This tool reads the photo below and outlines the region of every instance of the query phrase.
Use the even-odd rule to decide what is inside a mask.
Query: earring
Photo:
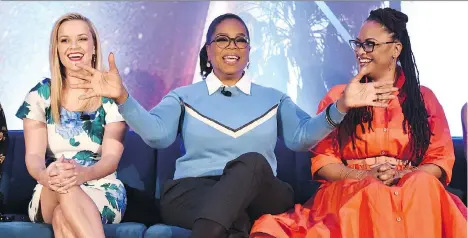
[[[250,63],[251,62],[248,62],[246,68],[249,69]]]
[[[210,62],[208,61],[206,65],[206,67],[210,68],[211,66]]]
[[[91,65],[92,63],[92,68],[96,68],[96,54],[93,54],[92,56],[92,60]]]

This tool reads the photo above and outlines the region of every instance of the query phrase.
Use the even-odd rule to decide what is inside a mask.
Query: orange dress
[[[430,145],[420,165],[425,164],[435,164],[444,170],[446,176],[444,181],[440,181],[435,177],[423,171],[417,171],[407,174],[394,186],[388,187],[378,180],[369,176],[361,180],[347,179],[334,182],[321,181],[322,185],[314,196],[302,206],[298,204],[291,211],[277,215],[264,215],[255,222],[251,232],[251,237],[306,238],[330,237],[363,238],[385,238],[422,237],[426,238],[447,237],[467,237],[466,207],[458,197],[446,191],[444,186],[450,182],[455,158],[449,127],[442,108],[433,92],[425,87],[420,87],[429,116],[430,127],[434,135],[431,138]],[[408,134],[404,133],[402,126],[403,116],[400,100],[392,100],[387,108],[374,108],[372,126],[374,131],[364,133],[358,128],[357,133],[362,140],[356,139],[356,149],[353,149],[351,139],[343,146],[343,159],[337,148],[332,146],[336,131],[331,133],[313,149],[312,166],[311,171],[313,176],[320,168],[332,163],[342,163],[347,160],[363,159],[381,156],[395,157],[398,161],[410,158]],[[340,85],[333,88],[320,103],[319,112],[338,99],[346,86]],[[403,74],[397,81],[396,86],[401,88],[405,80]],[[370,169],[365,166],[352,166],[358,169]]]

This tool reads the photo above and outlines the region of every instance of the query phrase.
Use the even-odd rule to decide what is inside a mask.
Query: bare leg
[[[55,209],[53,215],[52,225],[54,230],[54,234],[56,238],[74,238],[76,237],[73,232],[68,222],[63,215],[63,213],[59,204]]]
[[[57,196],[57,192],[51,190],[44,186],[43,185],[41,193],[40,198],[41,213],[45,223],[50,224],[52,224],[53,214],[56,207],[59,204]]]
[[[52,226],[54,234],[54,238],[65,238],[65,237],[62,232],[60,221],[58,221],[58,220],[54,218],[52,222]]]
[[[64,194],[57,194],[58,199],[60,203],[60,209],[63,216],[73,231],[74,234],[78,237],[89,238],[87,237],[100,238],[105,238],[104,231],[101,219],[100,213],[97,208],[95,204],[89,196],[78,186],[74,186],[68,190],[68,193]]]

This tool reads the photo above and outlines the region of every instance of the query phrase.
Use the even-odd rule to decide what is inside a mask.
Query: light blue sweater
[[[245,153],[252,152],[257,152],[264,155],[276,176],[277,164],[274,151],[278,136],[284,140],[287,147],[295,151],[304,151],[314,146],[334,129],[327,122],[323,113],[315,117],[311,117],[297,106],[288,96],[275,89],[264,87],[250,82],[243,82],[243,90],[235,86],[225,89],[233,94],[230,98],[221,93],[222,88],[215,88],[211,94],[206,80],[176,89],[167,94],[159,104],[149,112],[142,107],[135,99],[130,96],[125,103],[119,106],[119,110],[129,125],[150,146],[154,148],[164,148],[170,146],[175,140],[178,128],[179,118],[181,114],[181,103],[186,108],[181,133],[185,145],[186,153],[177,160],[174,178],[209,176],[221,175],[224,168],[227,163]],[[342,120],[345,114],[340,113],[334,105],[330,111],[331,119],[339,124]]]

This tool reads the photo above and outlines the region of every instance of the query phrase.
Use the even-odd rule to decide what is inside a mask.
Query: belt
[[[345,160],[345,163],[350,167],[359,167],[363,166],[364,167],[371,168],[377,165],[388,163],[392,165],[394,165],[400,168],[405,168],[403,167],[411,166],[411,161],[407,160],[402,160],[393,158],[393,157],[382,156],[378,156],[376,157],[372,157],[363,159]]]

